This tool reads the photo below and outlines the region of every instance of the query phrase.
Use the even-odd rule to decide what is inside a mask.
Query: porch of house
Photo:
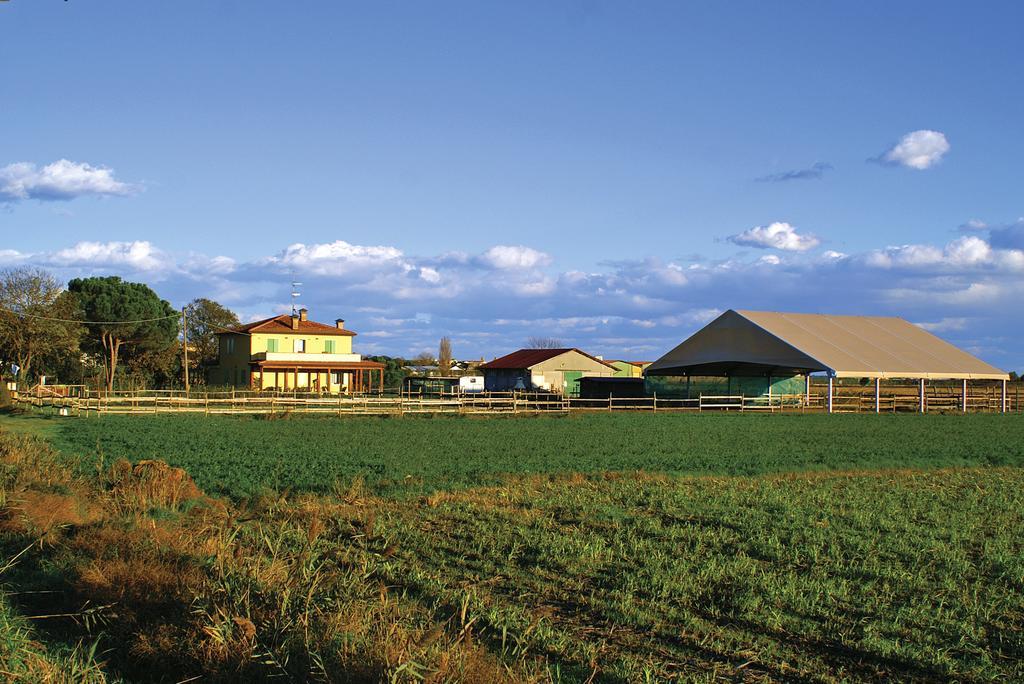
[[[251,364],[250,377],[250,388],[257,391],[274,389],[282,391],[302,391],[335,394],[359,394],[373,392],[382,392],[384,388],[384,364],[368,361],[358,362],[307,362],[303,363],[259,362]]]

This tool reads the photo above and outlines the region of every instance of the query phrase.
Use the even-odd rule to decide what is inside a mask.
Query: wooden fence
[[[208,415],[294,413],[336,415],[473,414],[517,414],[634,411],[655,412],[794,412],[811,413],[827,411],[827,388],[814,385],[810,394],[780,395],[753,397],[734,395],[704,395],[687,399],[651,397],[633,398],[581,399],[546,393],[483,393],[430,397],[374,394],[336,396],[294,392],[192,392],[174,391],[98,392],[86,390],[71,392],[25,393],[16,398],[21,403],[49,413],[84,417],[111,414],[147,414],[188,413]],[[833,412],[875,412],[874,386],[841,386],[834,389]],[[915,386],[890,386],[879,396],[878,410],[885,413],[921,412],[919,388]],[[962,395],[945,388],[934,388],[925,394],[925,412],[963,413]],[[1000,412],[1002,408],[1001,388],[975,388],[968,393],[967,412]],[[1018,413],[1023,410],[1021,384],[1014,383],[1007,390],[1007,412]]]

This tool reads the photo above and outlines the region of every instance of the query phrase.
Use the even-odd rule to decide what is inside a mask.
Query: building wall
[[[345,335],[272,334],[256,333],[251,336],[251,355],[268,351],[268,341],[273,340],[277,342],[277,352],[290,353],[294,352],[294,341],[299,338],[306,341],[305,353],[310,354],[332,353],[347,354],[352,353],[352,337]],[[334,341],[334,352],[326,352],[325,343],[329,341]]]
[[[517,379],[522,378],[524,387],[529,389],[531,385],[530,371],[526,369],[483,369],[484,377],[485,390],[491,392],[502,392],[511,391],[515,388]]]
[[[243,334],[227,334],[218,334],[219,348],[219,362],[217,366],[210,369],[208,380],[210,385],[248,386],[249,380],[250,336]]]
[[[612,361],[611,363],[616,369],[613,377],[641,377],[641,369],[633,364],[623,361]]]
[[[558,392],[563,392],[570,389],[567,385],[565,372],[575,375],[579,373],[584,377],[610,377],[614,375],[615,369],[575,351],[569,351],[525,369],[483,369],[485,377],[485,386],[487,391],[512,391],[518,378],[522,378],[524,386],[529,389],[541,389]]]
[[[772,376],[771,378],[763,376],[745,377],[699,376],[645,376],[645,386],[647,394],[667,398],[697,398],[702,395],[719,395],[756,397],[767,396],[770,392],[773,396],[784,395],[796,395],[805,393],[805,376],[800,375],[792,376]]]

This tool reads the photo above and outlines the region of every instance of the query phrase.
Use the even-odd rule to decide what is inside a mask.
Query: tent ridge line
[[[743,314],[739,311],[731,309],[730,310],[760,330],[765,334],[781,342],[798,353],[814,361],[825,368],[827,373],[834,375],[837,373],[837,369],[802,350],[784,338],[765,328],[761,325]]]

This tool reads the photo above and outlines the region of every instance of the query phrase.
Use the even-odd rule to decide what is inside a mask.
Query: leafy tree
[[[451,342],[449,337],[446,336],[441,338],[439,345],[438,364],[439,375],[445,376],[449,374],[451,369],[453,360],[452,355]]]
[[[384,386],[387,388],[400,388],[406,375],[404,368],[408,362],[402,358],[385,356],[367,356],[366,359],[385,364],[384,375]]]
[[[240,320],[234,312],[215,301],[204,298],[196,298],[186,306],[186,330],[189,347],[189,366],[191,371],[209,367],[216,364],[218,357],[218,341],[215,333],[240,325]],[[193,377],[197,380],[202,377],[202,373],[195,373]]]
[[[78,319],[79,314],[75,299],[51,273],[38,269],[21,268],[0,272],[0,347],[3,351],[5,365],[13,361],[19,366],[18,379],[22,381],[28,378],[35,362],[41,359],[77,355],[82,329],[80,324],[71,321]]]
[[[122,281],[118,276],[73,279],[67,287],[76,295],[87,322],[87,341],[96,353],[102,353],[106,371],[106,384],[108,391],[112,390],[119,357],[124,346],[136,354],[167,349],[176,342],[179,330],[178,314],[169,303],[161,299],[145,284]]]
[[[182,356],[179,342],[173,340],[170,344],[159,347],[149,347],[143,346],[129,347],[122,355],[122,365],[125,378],[131,388],[160,387],[174,386],[183,377]]]

